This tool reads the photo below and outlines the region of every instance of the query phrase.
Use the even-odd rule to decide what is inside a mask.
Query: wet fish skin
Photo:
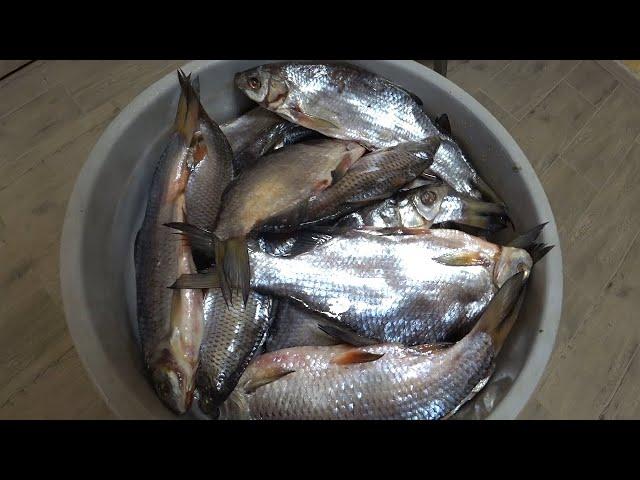
[[[286,220],[286,215],[299,216],[299,208],[310,197],[331,185],[333,178],[332,172],[340,167],[351,165],[365,153],[364,148],[353,142],[346,142],[330,139],[319,139],[294,144],[276,151],[232,182],[224,194],[223,205],[214,234],[220,240],[243,237],[253,230],[257,231],[275,217]]]
[[[355,348],[343,345],[320,347],[298,347],[267,353],[257,358],[247,369],[229,400],[221,408],[221,419],[287,419],[291,420],[350,419],[409,419],[432,420],[448,418],[484,387],[493,372],[494,361],[517,317],[518,304],[524,295],[525,273],[521,272],[509,279],[495,296],[472,331],[455,344],[431,344],[409,347],[396,344],[384,344]]]
[[[529,271],[532,265],[531,256],[523,249],[498,246],[456,230],[434,229],[419,235],[376,235],[361,231],[354,231],[337,235],[307,252],[288,257],[275,257],[256,248],[250,248],[251,287],[262,293],[291,298],[366,337],[385,342],[398,342],[409,345],[446,341],[458,338],[468,331],[499,287],[519,270]],[[473,265],[451,265],[441,258],[453,254],[465,256],[470,253],[475,257]]]
[[[190,160],[194,166],[189,178],[186,189],[186,206],[188,222],[201,228],[213,230],[215,226],[221,203],[222,193],[232,178],[233,172],[233,154],[230,144],[219,126],[209,117],[204,108],[200,105],[198,128],[194,140],[195,145],[191,149],[191,156]]]
[[[335,228],[427,228],[436,227],[449,222],[459,225],[466,225],[489,231],[496,231],[505,227],[508,217],[504,206],[481,201],[457,192],[444,182],[437,180],[418,180],[419,185],[398,193],[392,197],[376,204],[364,207],[353,213],[341,218],[336,224]]]
[[[227,305],[219,289],[211,289],[206,292],[204,303],[204,317],[205,321],[204,336],[200,351],[200,364],[196,378],[197,387],[200,394],[199,404],[202,411],[208,414],[215,414],[217,408],[228,396],[235,387],[244,370],[264,342],[268,330],[273,320],[275,310],[273,298],[253,292],[250,295],[246,306],[237,298]]]
[[[277,124],[284,123],[284,119],[276,114],[266,109],[259,107],[255,107],[231,121],[221,125],[221,129],[227,138],[235,155],[252,145],[262,132]]]
[[[458,192],[479,200],[485,198],[493,203],[504,204],[504,203],[494,190],[486,184],[471,164],[457,143],[450,137],[440,133],[442,143],[435,157],[432,165],[429,171],[439,177],[450,185]]]
[[[198,107],[196,95],[190,89],[189,80],[179,71],[179,77],[182,89],[174,130],[154,172],[143,223],[136,239],[135,250],[138,325],[145,365],[152,383],[161,401],[174,412],[180,414],[189,409],[192,400],[195,372],[198,361],[198,351],[202,335],[202,294],[199,290],[181,291],[167,289],[180,274],[196,272],[188,242],[182,240],[163,225],[168,222],[184,221],[185,191],[189,176],[189,146],[196,127]]]
[[[379,420],[404,419],[434,420],[443,418],[455,411],[476,387],[483,384],[490,375],[495,355],[489,334],[480,334],[464,339],[452,347],[425,354],[393,343],[355,349],[344,345],[321,347],[301,347],[282,350],[260,356],[246,371],[229,402],[223,405],[221,419],[295,420],[320,420],[375,419]],[[333,363],[342,356],[353,350],[381,356],[376,361],[346,365]],[[281,371],[292,372],[247,394],[244,386],[258,379]]]
[[[411,94],[394,83],[358,67],[345,64],[312,64],[280,63],[264,65],[236,74],[235,81],[237,87],[258,104],[280,115],[290,121],[319,132],[330,137],[358,141],[370,149],[390,147],[406,141],[419,141],[439,133]]]
[[[237,154],[235,158],[235,168],[236,174],[248,168],[261,158],[272,151],[279,149],[285,146],[294,144],[303,140],[313,138],[320,138],[319,133],[284,120],[276,124],[271,127],[266,129],[256,138],[255,142]]]
[[[374,202],[392,195],[400,188],[415,179],[432,164],[433,157],[440,143],[439,139],[434,137],[423,142],[409,142],[387,149],[379,150],[365,155],[353,166],[332,186],[312,197],[304,208],[304,219],[302,225],[324,222],[337,218],[358,208],[363,204]]]
[[[289,301],[283,300],[279,302],[275,319],[269,331],[265,345],[265,351],[272,351],[297,346],[319,346],[334,345],[341,342],[323,332],[318,325],[328,325],[333,324],[327,318],[315,312],[308,310]]]
[[[484,196],[495,203],[502,203],[498,195],[482,180],[463,153],[458,144],[447,134],[438,130],[412,94],[390,81],[358,67],[344,64],[312,64],[279,63],[264,65],[236,74],[235,80],[236,86],[257,103],[291,121],[320,132],[329,137],[358,141],[371,150],[394,146],[407,141],[420,141],[433,136],[439,137],[443,142],[434,159],[432,171],[460,192],[481,200]]]
[[[235,177],[242,171],[252,165],[257,159],[278,148],[296,143],[307,138],[312,138],[318,135],[317,133],[290,122],[264,108],[256,107],[232,121],[222,125],[221,129],[228,139],[234,154],[233,164]]]

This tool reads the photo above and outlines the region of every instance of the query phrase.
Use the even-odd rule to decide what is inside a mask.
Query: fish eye
[[[259,79],[256,77],[249,77],[247,82],[248,82],[249,87],[255,90],[259,89],[261,87],[261,83]]]
[[[430,191],[427,191],[421,195],[421,200],[425,205],[429,205],[435,202],[436,198],[436,193],[432,191],[428,190]]]
[[[524,263],[519,263],[517,267],[517,269],[518,273],[527,271],[528,266]]]

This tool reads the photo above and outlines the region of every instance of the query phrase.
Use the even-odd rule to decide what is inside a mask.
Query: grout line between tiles
[[[623,265],[635,243],[640,237],[640,227],[632,239],[629,243],[629,245],[617,266],[607,280],[603,285],[598,293],[597,297],[591,308],[585,316],[583,320],[576,328],[573,335],[568,339],[567,344],[572,343],[587,319],[591,317],[595,308],[606,294],[605,290],[607,285],[614,279]]]
[[[33,64],[37,60],[30,60],[26,62],[26,63],[19,66],[4,75],[0,77],[0,82],[1,82],[11,76],[23,69]]]
[[[614,88],[606,99],[601,102],[599,106],[595,106],[594,110],[592,114],[585,122],[571,139],[563,148],[560,152],[560,156],[564,157],[566,153],[580,135],[586,128],[587,126],[596,116],[610,100],[613,96],[614,92],[616,92],[619,86],[619,84]],[[575,90],[580,93],[578,90],[571,86]],[[570,162],[566,161],[565,163],[569,164]],[[554,161],[550,166],[554,163]]]
[[[536,101],[528,106],[525,111],[522,115],[518,120],[519,121],[523,119],[530,111],[535,109],[557,86],[575,70],[578,66],[582,64],[582,61],[580,61],[572,68],[555,83],[554,83],[552,87]],[[517,119],[518,117],[513,116]]]
[[[629,371],[635,357],[637,353],[640,348],[640,344],[636,344],[636,346],[630,358],[625,366],[624,370],[615,388],[610,397],[601,411],[598,417],[600,420],[604,419],[604,416],[615,396],[621,387]]]
[[[481,88],[480,88],[475,92],[479,92],[482,93],[494,103],[500,110],[502,112],[510,119],[513,120],[514,124],[518,124],[520,122],[513,115],[502,107],[485,91]]]
[[[577,88],[572,84],[571,83],[568,79],[568,78],[563,81],[565,82],[567,86],[571,87],[571,89],[575,90],[580,97],[587,102],[587,103],[595,108],[598,106],[591,101]],[[606,98],[604,98],[600,101],[600,105],[601,104],[607,100],[615,90],[617,88],[617,84],[609,93]]]

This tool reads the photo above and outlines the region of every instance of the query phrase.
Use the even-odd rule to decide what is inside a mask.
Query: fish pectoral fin
[[[296,109],[293,109],[289,112],[295,121],[295,122],[302,126],[310,129],[319,131],[328,130],[336,130],[340,128],[330,121],[308,114]]]
[[[486,257],[485,255],[480,252],[470,251],[465,251],[453,253],[445,254],[432,259],[441,264],[448,266],[487,266],[491,265],[491,259]]]
[[[193,250],[198,253],[209,259],[213,258],[214,254],[214,238],[212,233],[206,230],[184,222],[171,222],[163,224],[165,226],[179,231],[178,234],[183,236],[186,239]]]
[[[209,270],[205,272],[193,274],[183,274],[168,288],[175,289],[199,289],[220,288],[220,283],[218,273],[214,271]]]
[[[321,331],[343,343],[349,344],[355,346],[363,346],[372,345],[378,343],[377,341],[362,336],[347,327],[335,325],[323,324],[318,323],[318,327]]]
[[[408,350],[417,352],[419,354],[428,354],[445,350],[449,348],[456,343],[453,342],[438,342],[440,343],[417,345],[408,348]]]
[[[247,381],[243,386],[244,392],[248,394],[255,392],[259,388],[266,385],[276,381],[290,374],[295,372],[295,370],[277,369],[269,369],[269,372],[265,374],[256,376]]]
[[[301,230],[297,236],[294,244],[289,252],[289,256],[295,256],[309,251],[327,242],[333,238],[333,235],[311,230]]]
[[[359,348],[354,348],[335,357],[331,362],[338,365],[346,365],[353,364],[366,363],[374,361],[380,359],[384,354],[379,354],[368,352]]]

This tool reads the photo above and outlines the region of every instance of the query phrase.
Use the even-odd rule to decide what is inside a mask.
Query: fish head
[[[499,289],[507,280],[520,272],[524,272],[524,279],[527,279],[531,271],[533,265],[533,261],[529,253],[523,249],[513,247],[503,246],[501,253],[500,258],[495,267],[495,282]]]
[[[265,65],[237,73],[234,78],[236,86],[248,96],[252,100],[264,107],[273,110],[277,108],[284,103],[289,92],[289,87],[283,74],[277,65]]]
[[[439,214],[442,202],[449,190],[448,186],[442,184],[438,184],[434,182],[434,183],[417,188],[408,192],[408,196],[417,213],[431,224]]]
[[[157,394],[161,401],[169,408],[177,414],[183,414],[190,408],[193,394],[193,381],[177,366],[173,362],[159,361],[151,369],[151,375],[152,383]]]

